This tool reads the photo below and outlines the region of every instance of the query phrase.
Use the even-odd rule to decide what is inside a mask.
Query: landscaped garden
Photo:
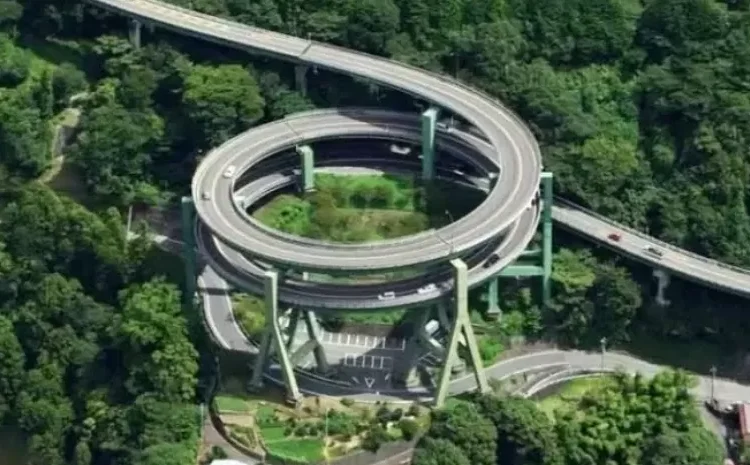
[[[357,243],[396,238],[443,226],[464,215],[477,206],[485,196],[482,192],[442,181],[437,181],[430,187],[419,186],[414,179],[404,176],[378,175],[362,175],[350,176],[326,174],[316,174],[315,179],[316,191],[303,197],[286,194],[279,195],[253,212],[253,216],[265,224],[281,231],[306,237],[345,243]]]
[[[571,408],[575,408],[586,394],[595,389],[602,389],[612,382],[611,378],[607,377],[597,376],[577,379],[555,386],[551,390],[540,397],[539,404],[539,408],[550,416],[550,418],[555,418],[555,412],[561,412]]]
[[[282,393],[271,390],[258,397],[242,393],[239,384],[233,389],[229,388],[217,395],[214,400],[216,409],[231,438],[245,447],[259,453],[264,453],[292,463],[309,463],[342,456],[359,449],[376,450],[385,442],[403,439],[411,439],[427,428],[429,420],[426,410],[416,405],[404,408],[382,404],[358,404],[345,400],[318,397],[305,398],[300,406],[294,408],[284,404]]]

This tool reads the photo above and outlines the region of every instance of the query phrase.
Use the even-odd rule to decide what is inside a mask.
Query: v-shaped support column
[[[480,392],[488,392],[490,388],[487,381],[468,312],[468,275],[466,263],[459,259],[455,259],[450,261],[454,269],[454,320],[451,327],[449,341],[446,351],[445,363],[442,369],[437,392],[435,398],[435,405],[438,409],[443,406],[450,388],[451,368],[457,362],[459,340],[462,334],[467,346],[472,367],[475,375],[477,386]]]
[[[264,279],[264,297],[266,309],[266,326],[254,367],[251,383],[253,388],[262,388],[262,378],[263,372],[273,352],[277,354],[278,360],[286,386],[288,399],[297,403],[302,398],[279,322],[278,297],[278,271],[266,271]]]
[[[330,371],[330,367],[321,340],[321,330],[314,311],[310,310],[302,310],[294,309],[293,314],[298,321],[300,314],[304,321],[308,339],[291,354],[291,361],[294,366],[312,351],[314,354],[318,371],[324,374]],[[295,337],[294,331],[289,333],[289,341],[287,347],[291,347]],[[297,323],[294,330],[296,332]]]

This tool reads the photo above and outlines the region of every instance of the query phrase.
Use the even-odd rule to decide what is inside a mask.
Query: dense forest
[[[418,443],[412,465],[489,465],[502,464],[525,465],[597,465],[602,464],[677,465],[720,464],[724,451],[714,435],[703,427],[696,408],[687,390],[691,384],[690,378],[679,372],[664,372],[647,381],[639,376],[616,375],[613,380],[590,388],[579,398],[545,413],[533,400],[509,397],[474,396],[468,401],[455,401],[442,411],[434,412],[431,427]]]
[[[387,89],[321,70],[309,76],[309,96],[294,91],[292,66],[159,31],[144,34],[144,47],[135,50],[127,41],[127,21],[75,0],[1,0],[0,5],[0,321],[0,423],[10,424],[27,434],[33,464],[192,464],[197,431],[196,393],[201,326],[181,310],[179,288],[162,276],[165,259],[143,241],[125,241],[123,213],[129,205],[164,205],[188,191],[191,174],[205,151],[248,127],[313,107],[368,105],[415,111],[422,105]],[[745,154],[750,128],[750,2],[739,0],[438,0],[173,0],[182,5],[249,24],[363,50],[455,76],[500,98],[528,121],[541,143],[547,167],[555,172],[557,193],[662,239],[727,262],[750,266],[750,223],[746,204],[750,157]],[[701,337],[736,350],[748,350],[745,302],[677,281],[670,288],[671,307],[657,308],[651,304],[650,271],[559,233],[554,275],[555,299],[549,310],[538,309],[526,283],[507,283],[501,290],[507,325],[522,333],[553,335],[575,345],[591,345],[604,335],[615,345],[642,332],[694,341]],[[65,108],[78,109],[78,135],[62,159],[86,197],[60,195],[37,181],[62,161],[51,148]]]

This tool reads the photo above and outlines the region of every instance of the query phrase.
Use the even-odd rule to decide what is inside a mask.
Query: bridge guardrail
[[[750,270],[715,260],[668,243],[653,237],[645,233],[619,223],[593,211],[577,204],[559,197],[555,197],[555,203],[563,205],[584,213],[606,223],[616,227],[636,236],[667,249],[714,266],[730,270],[750,276]]]

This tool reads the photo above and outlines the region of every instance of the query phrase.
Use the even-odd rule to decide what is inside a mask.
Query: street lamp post
[[[710,397],[712,402],[715,402],[715,382],[717,370],[717,366],[712,366],[709,371],[710,371],[711,376],[711,380]]]
[[[602,337],[600,341],[601,355],[601,370],[604,372],[606,347],[607,339],[606,337]]]

